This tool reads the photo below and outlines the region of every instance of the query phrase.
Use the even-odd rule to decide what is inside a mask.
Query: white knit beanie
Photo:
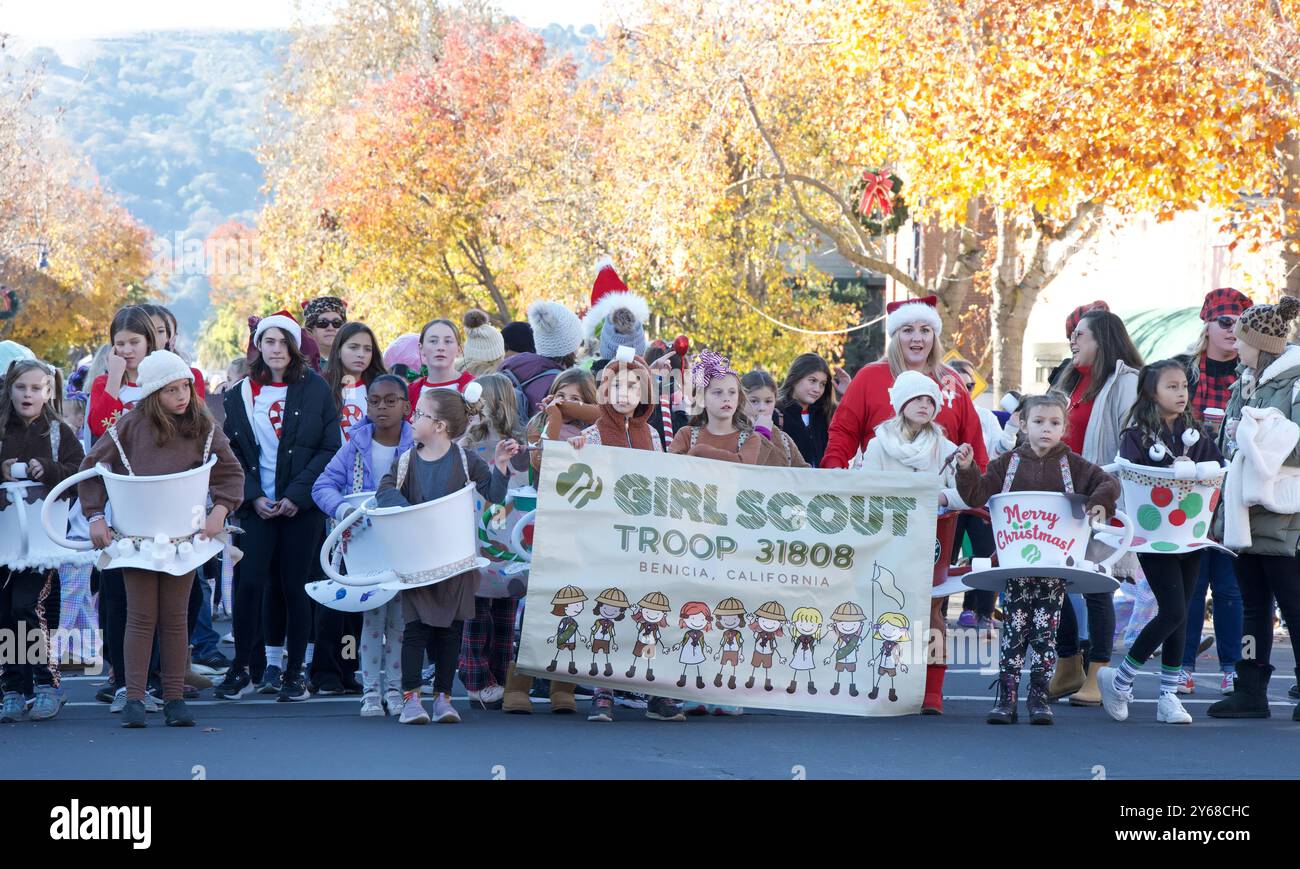
[[[138,369],[139,387],[141,391],[140,400],[174,382],[180,380],[194,381],[194,374],[182,358],[176,354],[166,350],[156,350],[140,362]]]
[[[560,303],[548,301],[542,301],[531,304],[528,309],[528,321],[532,328],[536,351],[538,355],[551,358],[561,358],[578,350],[584,339],[582,323],[575,313]]]
[[[472,309],[464,315],[462,322],[466,330],[466,336],[462,351],[463,360],[467,363],[489,363],[501,360],[505,353],[505,345],[502,333],[491,324],[486,313],[478,309]]]
[[[889,398],[896,415],[901,415],[903,408],[910,400],[924,396],[930,396],[934,402],[936,413],[942,405],[942,396],[938,385],[931,377],[916,371],[909,370],[900,373],[889,390]]]

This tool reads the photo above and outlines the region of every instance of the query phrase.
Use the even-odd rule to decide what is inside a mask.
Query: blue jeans
[[[220,635],[214,630],[212,623],[211,595],[205,580],[200,576],[195,578],[195,582],[202,594],[197,617],[190,639],[193,648],[192,655],[194,659],[201,659],[211,655],[219,650]]]
[[[1235,572],[1234,558],[1219,550],[1207,549],[1202,560],[1199,577],[1188,605],[1188,619],[1183,657],[1183,668],[1190,672],[1194,671],[1199,644],[1201,640],[1207,591],[1213,588],[1213,619],[1217,652],[1222,672],[1227,672],[1233,669],[1241,654],[1243,627],[1243,603]]]

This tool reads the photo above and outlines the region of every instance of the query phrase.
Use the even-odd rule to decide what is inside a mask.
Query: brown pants
[[[180,576],[154,571],[124,568],[123,573],[127,599],[127,615],[124,648],[127,700],[143,700],[155,629],[159,635],[163,700],[178,700],[183,698],[184,678],[188,668],[188,604],[194,579],[194,572]]]

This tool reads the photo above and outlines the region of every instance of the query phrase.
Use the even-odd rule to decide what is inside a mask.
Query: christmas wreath
[[[873,235],[894,234],[908,220],[908,207],[901,194],[903,183],[900,177],[883,169],[867,168],[855,183],[851,192],[852,201],[855,214],[865,229]]]

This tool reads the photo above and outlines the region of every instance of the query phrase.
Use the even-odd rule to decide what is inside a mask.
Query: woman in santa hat
[[[827,445],[821,463],[822,468],[847,468],[859,450],[864,452],[879,425],[895,415],[888,395],[896,377],[904,371],[918,371],[938,383],[942,401],[935,420],[954,443],[972,445],[977,463],[982,469],[988,462],[979,416],[959,374],[941,362],[943,351],[941,340],[942,324],[936,307],[937,297],[929,297],[892,302],[887,305],[886,327],[889,338],[885,358],[863,367],[852,380],[832,420]]]

